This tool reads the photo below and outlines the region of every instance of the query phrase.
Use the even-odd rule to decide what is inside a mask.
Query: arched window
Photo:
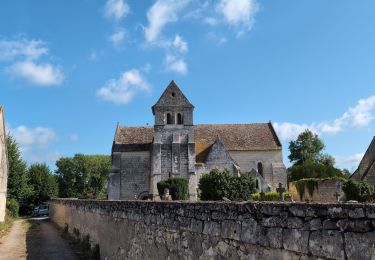
[[[166,117],[167,115],[167,124],[172,124],[172,118],[170,113],[167,113]]]
[[[256,179],[256,189],[259,190],[259,181],[260,180]]]
[[[258,170],[258,172],[263,178],[263,166],[261,162],[258,162],[257,166]]]
[[[183,125],[183,120],[182,115],[183,114],[179,113],[177,115],[177,124],[181,125],[182,123]]]

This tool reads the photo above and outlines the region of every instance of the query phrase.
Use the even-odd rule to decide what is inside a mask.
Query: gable
[[[172,80],[156,103],[152,108],[153,114],[156,107],[188,107],[195,108],[185,96],[175,82]]]
[[[350,178],[361,180],[367,179],[368,175],[371,174],[375,175],[374,167],[372,167],[375,163],[375,137],[374,137],[368,148],[361,161],[357,169]]]

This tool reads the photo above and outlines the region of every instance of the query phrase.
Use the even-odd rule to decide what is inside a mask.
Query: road
[[[70,260],[82,259],[82,255],[69,240],[63,238],[60,231],[50,222],[48,218],[34,218],[29,220],[21,219],[15,221],[9,233],[0,239],[0,260],[18,260],[23,259],[34,260],[38,259],[59,260],[63,259]],[[30,226],[27,222],[34,223]]]

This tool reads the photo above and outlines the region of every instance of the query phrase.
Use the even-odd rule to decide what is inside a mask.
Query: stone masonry
[[[100,249],[101,259],[276,259],[348,259],[369,260],[375,258],[375,204],[336,204],[248,202],[244,203],[226,202],[163,202],[141,201],[98,201],[59,199],[50,203],[50,216],[53,222],[82,238],[89,236],[89,240],[93,246],[98,245]]]
[[[5,219],[6,201],[7,191],[8,167],[8,164],[6,144],[6,136],[5,127],[4,112],[2,107],[0,105],[0,222],[3,222]]]

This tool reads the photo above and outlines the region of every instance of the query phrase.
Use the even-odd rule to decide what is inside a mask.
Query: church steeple
[[[193,125],[193,114],[194,106],[190,102],[185,96],[175,82],[172,80],[156,103],[152,108],[153,115],[155,116],[155,125]]]

